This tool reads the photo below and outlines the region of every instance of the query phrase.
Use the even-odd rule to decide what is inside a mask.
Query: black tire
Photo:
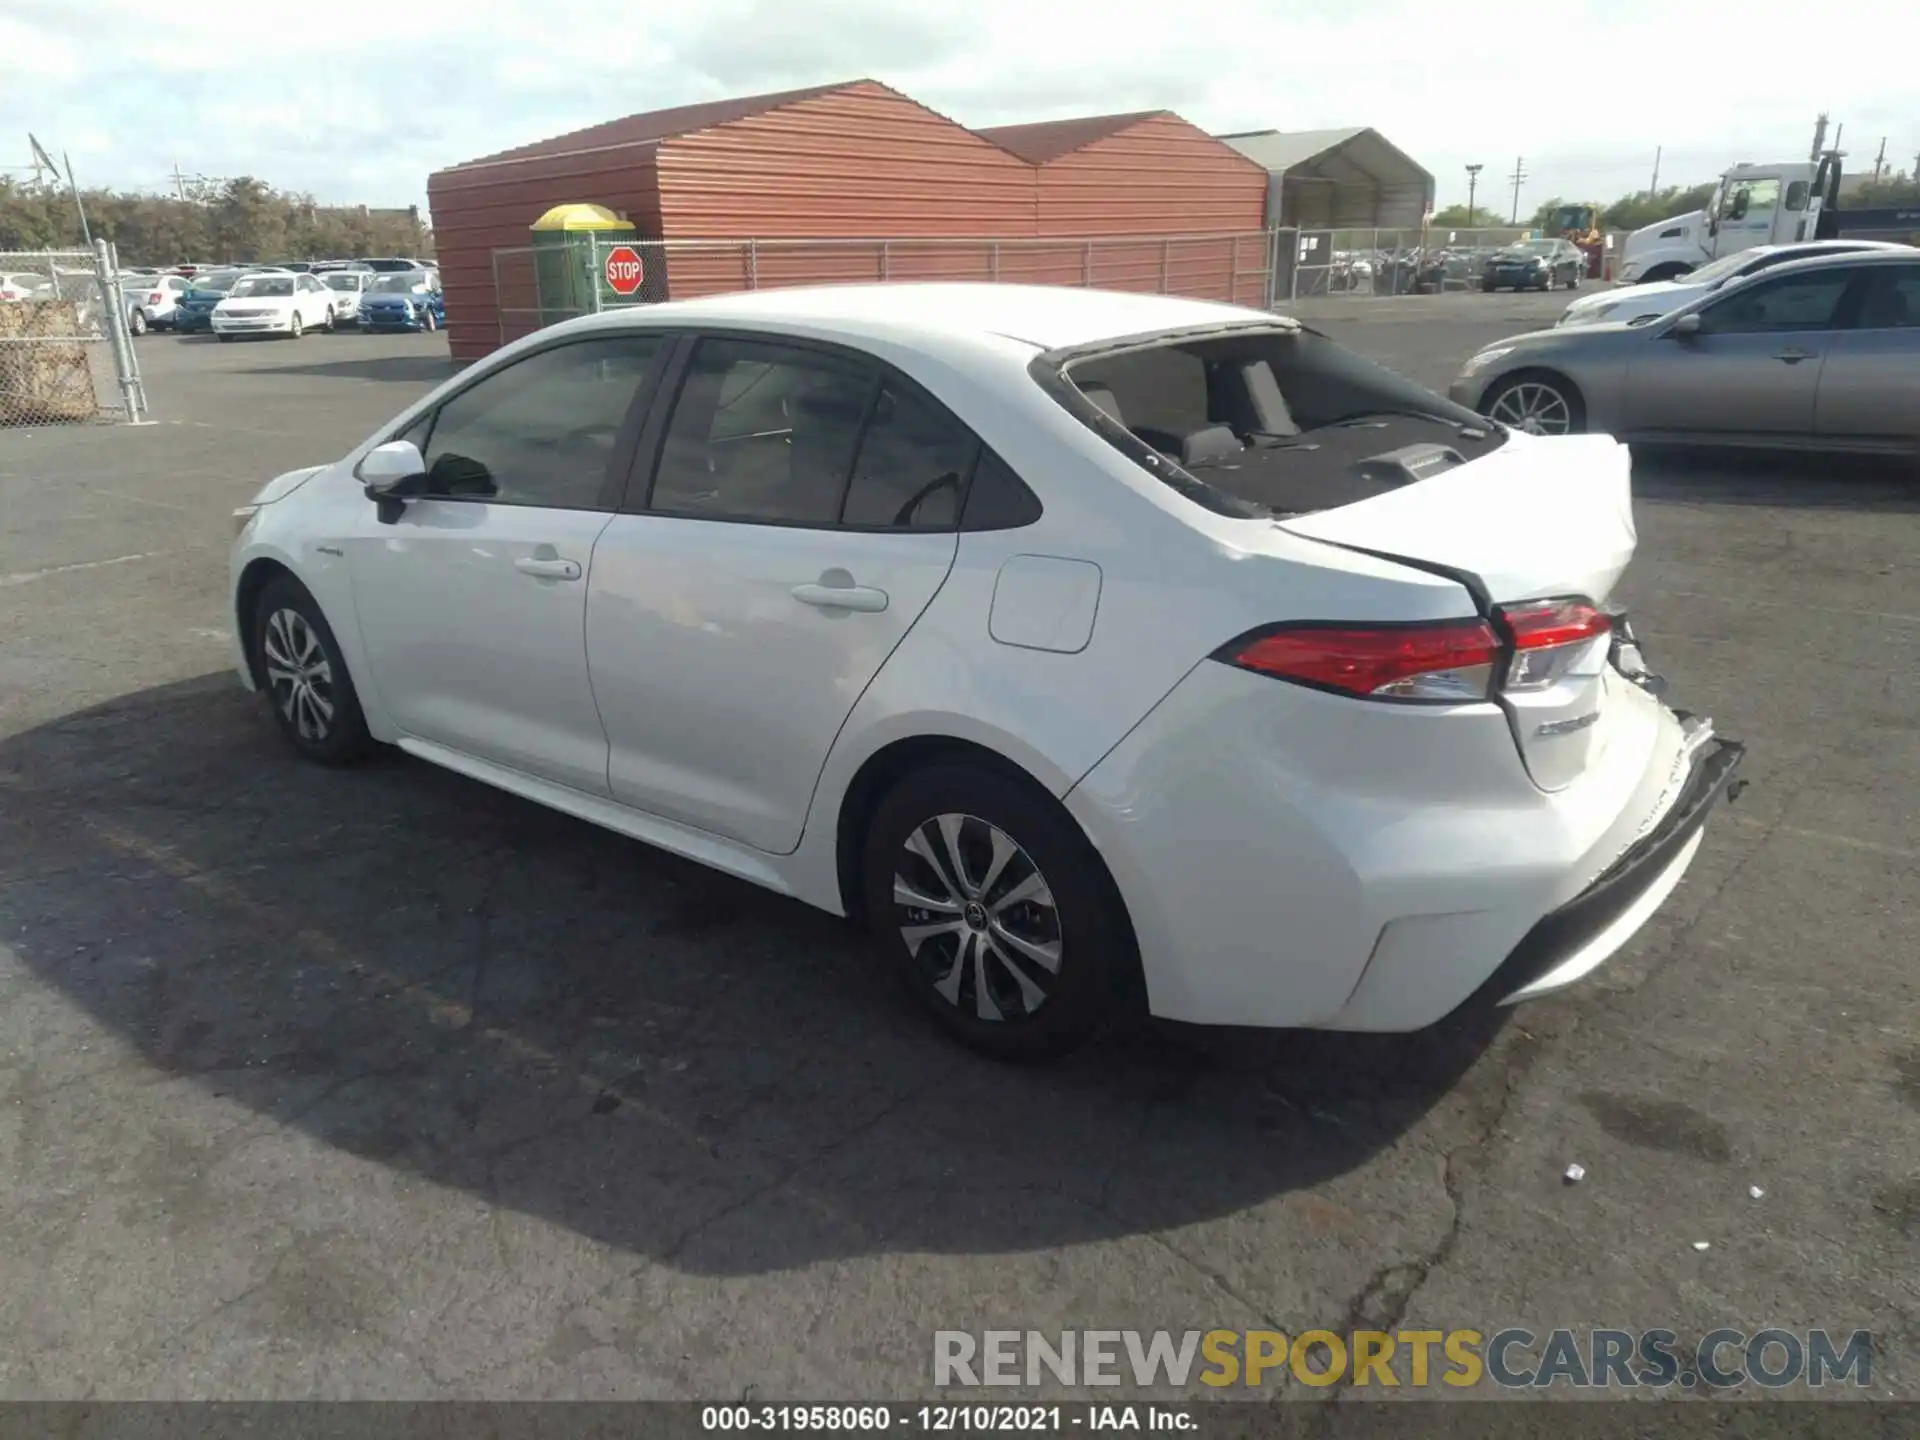
[[[1570,272],[1566,289],[1571,291],[1575,291],[1579,289],[1581,281],[1581,274],[1577,269]]]
[[[985,767],[954,761],[907,775],[879,802],[867,833],[861,872],[865,913],[879,945],[910,993],[950,1034],[982,1053],[1003,1059],[1040,1060],[1070,1051],[1128,1008],[1125,1003],[1139,973],[1131,928],[1104,864],[1073,820],[1043,791]],[[922,938],[916,954],[902,930],[916,921],[938,925],[945,910],[909,909],[895,899],[896,874],[935,898],[952,888],[908,843],[918,836],[938,854],[949,853],[937,820],[959,815],[961,861],[972,876],[986,875],[994,829],[1018,848],[985,894],[960,884],[977,919],[951,921],[971,928]],[[986,909],[1025,889],[1030,873],[1042,877],[1039,892],[1053,903],[1018,901],[989,918]],[[1008,934],[1027,943],[1057,946],[1055,971],[1005,943]],[[988,1002],[979,1000],[979,980],[985,976]],[[952,999],[939,987],[949,981]]]
[[[422,312],[421,326],[423,331],[430,333],[436,331],[438,327],[436,318],[431,308]]]
[[[222,343],[230,343],[234,338],[231,334],[219,333],[216,338]]]
[[[1480,286],[1482,293],[1494,293],[1497,287],[1492,282],[1483,281]]]
[[[328,765],[347,764],[363,756],[372,743],[352,679],[338,643],[319,606],[308,591],[290,576],[280,575],[265,586],[256,605],[250,640],[254,665],[278,728],[294,749],[304,757]],[[272,678],[275,655],[296,660],[307,657],[311,674],[324,662],[324,680],[316,673],[310,690],[334,709],[330,718],[290,697],[290,689],[274,684]],[[301,711],[309,721],[320,721],[319,734],[302,730]],[[303,650],[301,624],[314,643],[314,650]],[[299,618],[300,626],[282,618],[289,613]]]
[[[336,327],[336,317],[333,307],[329,306],[326,311],[323,328],[326,333],[332,334]]]
[[[148,333],[149,325],[143,311],[136,307],[129,313],[129,331],[132,336],[143,336]]]
[[[288,338],[296,341],[302,338],[304,331],[304,324],[297,307],[291,316],[288,334]]]

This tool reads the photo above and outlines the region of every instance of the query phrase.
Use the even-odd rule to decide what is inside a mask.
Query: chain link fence
[[[1327,295],[1380,296],[1441,293],[1475,286],[1487,259],[1498,249],[1535,234],[1524,226],[1469,230],[1449,227],[1425,229],[1361,229],[1278,232],[1296,237],[1292,269],[1279,298],[1285,300]]]
[[[118,283],[115,257],[106,242],[97,242],[93,251],[0,251],[0,428],[142,421],[145,404]]]

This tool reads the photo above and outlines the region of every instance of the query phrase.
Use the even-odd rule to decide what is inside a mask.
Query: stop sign
[[[605,279],[609,287],[617,294],[625,296],[635,293],[641,286],[644,275],[643,261],[639,253],[630,246],[620,245],[608,252],[604,266]]]

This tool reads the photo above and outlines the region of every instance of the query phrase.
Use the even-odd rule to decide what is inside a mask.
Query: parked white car
[[[0,272],[0,302],[35,300],[47,300],[56,298],[53,284],[47,275],[28,272]]]
[[[1742,751],[1667,705],[1611,595],[1635,548],[1627,449],[1604,435],[1543,439],[1500,428],[1280,316],[1197,301],[1050,287],[900,284],[764,291],[585,316],[510,344],[419,400],[338,462],[283,473],[238,511],[230,577],[236,665],[301,755],[343,763],[375,741],[869,925],[913,994],[958,1037],[996,1054],[1052,1053],[1082,1037],[1129,994],[1161,1016],[1202,1023],[1404,1031],[1434,1022],[1471,997],[1517,1001],[1575,982],[1624,945],[1682,879]]]
[[[1643,322],[1673,313],[1693,301],[1741,279],[1783,263],[1827,254],[1879,250],[1903,250],[1911,247],[1888,242],[1838,239],[1752,247],[1705,265],[1676,280],[1622,286],[1592,294],[1572,302],[1556,323],[1556,328],[1598,323]]]
[[[321,272],[317,277],[332,294],[336,323],[350,323],[357,320],[361,298],[375,277],[372,271],[354,269],[338,269]]]
[[[260,270],[241,277],[212,311],[210,325],[222,342],[244,335],[276,334],[299,338],[308,328],[333,329],[337,318],[335,294],[312,274]]]
[[[149,330],[170,328],[181,297],[189,287],[189,282],[176,275],[151,275],[130,273],[121,275],[119,284],[127,315],[128,327],[133,335],[145,335]]]

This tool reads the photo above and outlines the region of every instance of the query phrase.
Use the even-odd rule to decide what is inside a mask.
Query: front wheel
[[[437,319],[432,309],[422,311],[421,322],[422,331],[431,332],[437,330]]]
[[[1570,272],[1566,288],[1571,291],[1579,289],[1581,281],[1581,275],[1579,270]]]
[[[296,340],[300,339],[305,331],[302,317],[297,309],[291,315],[289,326],[289,338]]]
[[[907,990],[948,1032],[977,1050],[1001,1058],[1038,1060],[1077,1047],[1118,1010],[1137,967],[1131,930],[1106,869],[1080,829],[1050,797],[994,770],[951,763],[910,774],[884,798],[870,825],[863,858],[863,894],[867,918]]]
[[[1576,389],[1562,377],[1544,372],[1526,372],[1500,382],[1484,400],[1484,411],[1490,418],[1528,434],[1550,436],[1579,433],[1585,430],[1584,406]]]
[[[281,575],[265,586],[256,608],[252,638],[256,671],[271,702],[274,717],[283,735],[301,755],[325,764],[342,764],[358,758],[370,745],[370,737],[356,692],[336,639],[312,595],[289,575]]]
[[[323,324],[324,331],[331,334],[336,328],[336,317],[334,309],[330,305],[326,311]]]

